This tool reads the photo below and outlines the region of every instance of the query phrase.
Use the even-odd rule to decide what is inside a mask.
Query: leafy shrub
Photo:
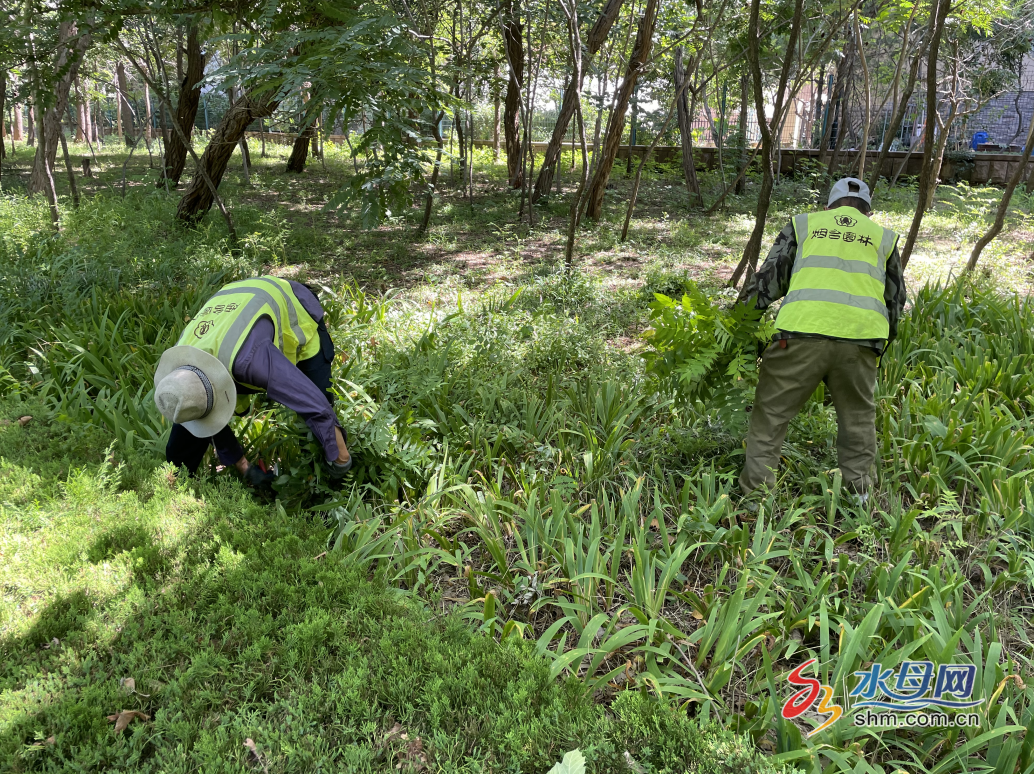
[[[770,340],[775,331],[771,322],[743,304],[735,304],[727,312],[708,297],[690,280],[680,302],[658,293],[650,308],[651,327],[643,334],[651,348],[645,354],[647,372],[686,402],[703,402],[714,408],[727,425],[741,424],[757,382],[758,345]]]

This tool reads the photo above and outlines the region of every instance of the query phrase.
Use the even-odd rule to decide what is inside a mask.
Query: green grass
[[[100,194],[66,216],[63,234],[50,237],[44,205],[13,196],[0,200],[0,387],[8,416],[37,415],[27,428],[0,426],[5,681],[0,698],[0,748],[8,768],[216,768],[247,760],[244,738],[254,739],[271,770],[392,766],[415,736],[433,753],[431,770],[545,771],[568,749],[581,746],[595,771],[619,771],[625,749],[649,771],[740,769],[746,741],[807,771],[1026,771],[1031,764],[1034,554],[1031,403],[1034,311],[1007,291],[1025,287],[1023,231],[1031,203],[1018,198],[1006,237],[978,282],[920,289],[923,279],[945,279],[995,204],[991,189],[945,188],[923,231],[911,276],[912,309],[883,364],[879,380],[880,486],[868,508],[852,507],[839,491],[833,407],[820,389],[791,426],[779,486],[756,516],[738,507],[734,481],[742,462],[742,430],[712,404],[682,405],[646,376],[639,352],[654,292],[679,293],[690,276],[716,299],[750,227],[753,187],[716,217],[686,216],[679,181],[651,171],[628,243],[619,243],[621,178],[601,223],[580,235],[579,271],[570,279],[559,272],[564,201],[541,206],[535,228],[513,223],[518,194],[502,189],[500,166],[480,165],[474,203],[447,192],[424,239],[415,235],[416,210],[370,233],[318,205],[346,177],[349,162],[335,152],[300,178],[279,173],[284,153],[260,161],[248,188],[231,172],[223,186],[246,245],[231,253],[218,216],[187,232],[174,221],[175,198],[142,185],[155,172],[133,166],[128,195]],[[179,479],[160,465],[165,427],[148,394],[155,361],[199,303],[221,282],[258,270],[323,282],[331,330],[344,359],[335,368],[339,412],[359,461],[345,493],[330,493],[312,463],[314,442],[294,416],[259,401],[237,429],[253,452],[281,463],[280,503],[261,506],[211,465],[197,483]],[[815,714],[792,724],[779,718],[789,670],[812,656],[843,706],[855,670],[910,658],[977,664],[983,725],[970,730],[875,732],[842,721],[809,741]],[[793,212],[813,206],[816,192],[805,179],[780,183],[770,223],[773,234]],[[884,193],[878,220],[905,231],[915,194],[907,188]],[[151,717],[117,738],[103,716],[137,708]],[[115,155],[102,164],[99,192],[122,171]],[[147,701],[119,692],[123,677],[132,677]]]
[[[578,680],[554,681],[547,663],[516,638],[501,645],[473,632],[458,616],[427,608],[375,578],[322,556],[327,533],[320,522],[255,504],[239,484],[223,480],[188,488],[164,466],[152,468],[132,490],[121,481],[127,464],[108,461],[97,433],[82,435],[50,419],[42,406],[7,401],[0,406],[3,417],[33,413],[31,425],[0,427],[0,584],[4,590],[0,623],[0,767],[5,771],[237,771],[250,757],[243,740],[253,739],[270,771],[426,769],[469,772],[544,771],[567,750],[580,747],[597,771],[614,770],[627,749],[654,771],[755,769],[748,747],[727,732],[702,727],[645,695],[631,691],[607,709],[584,699]],[[118,736],[105,716],[135,709],[148,715]]]

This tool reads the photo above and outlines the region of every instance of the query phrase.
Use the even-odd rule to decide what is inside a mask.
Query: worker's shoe
[[[257,465],[250,465],[247,471],[243,476],[243,480],[246,485],[257,493],[263,495],[273,495],[272,483],[276,479],[276,475],[271,471],[264,471]]]
[[[761,503],[765,501],[772,492],[768,485],[762,484],[749,491],[744,493],[737,504],[736,508],[751,514],[756,514],[759,512]],[[741,492],[743,491],[741,484]]]
[[[844,498],[847,503],[858,508],[864,508],[867,504],[870,498],[870,491],[866,491],[861,493],[849,492],[844,493]]]

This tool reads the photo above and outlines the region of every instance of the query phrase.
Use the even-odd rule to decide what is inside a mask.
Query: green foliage
[[[275,771],[420,769],[420,758],[446,771],[545,771],[566,749],[580,748],[589,772],[615,771],[630,748],[648,772],[672,772],[668,760],[692,760],[699,772],[719,772],[730,752],[748,763],[755,756],[725,730],[701,726],[649,697],[631,696],[611,713],[583,696],[576,678],[558,681],[529,645],[514,637],[501,645],[473,631],[456,615],[442,617],[376,578],[321,559],[322,526],[256,506],[235,481],[187,487],[164,465],[126,490],[126,468],[139,461],[105,461],[106,451],[60,422],[52,429],[0,427],[0,546],[23,545],[0,566],[5,592],[0,608],[0,768],[7,772],[56,771],[99,765],[106,769],[142,772],[263,766]],[[31,410],[42,427],[49,427],[39,405],[0,402],[0,418]],[[117,735],[105,717],[125,709],[146,714]],[[647,734],[678,729],[653,752],[635,744]],[[255,740],[254,758],[244,740]]]
[[[776,331],[772,323],[744,304],[735,304],[726,312],[694,283],[688,281],[681,302],[659,293],[650,307],[651,327],[643,334],[651,348],[644,354],[647,372],[687,402],[701,401],[715,407],[728,424],[743,424],[746,406],[752,399],[757,379],[758,346],[769,342]]]
[[[730,251],[751,220],[739,209],[712,220],[692,218],[636,244],[637,266],[594,269],[617,253],[605,233],[574,278],[533,257],[552,228],[501,227],[505,194],[445,208],[432,245],[450,258],[435,264],[403,228],[368,232],[274,219],[237,204],[251,246],[243,256],[230,254],[216,232],[184,233],[172,221],[172,199],[131,192],[126,200],[88,199],[60,235],[49,236],[45,208],[5,199],[0,313],[11,396],[0,417],[35,416],[26,428],[0,423],[0,624],[4,662],[0,717],[0,769],[14,770],[226,768],[404,770],[417,736],[432,769],[543,772],[576,747],[592,771],[768,771],[792,765],[809,772],[1023,772],[1029,768],[1034,636],[1029,590],[1034,582],[1031,403],[1034,314],[1029,304],[986,285],[922,289],[881,367],[878,386],[880,486],[863,508],[840,491],[833,410],[822,393],[790,425],[779,483],[754,515],[738,507],[734,481],[742,462],[740,437],[723,430],[717,390],[675,400],[649,380],[633,338],[650,319],[645,290],[669,291],[707,251]],[[161,465],[161,439],[108,424],[100,397],[145,408],[154,359],[217,276],[283,266],[288,256],[324,279],[328,322],[343,360],[333,367],[340,414],[363,462],[339,493],[319,479],[319,451],[295,417],[258,399],[239,427],[255,454],[281,465],[280,502],[255,504],[229,475],[205,468],[197,480],[182,479]],[[850,716],[809,740],[815,719],[782,720],[789,670],[813,656],[842,706],[856,668],[917,658],[974,664],[984,704],[979,729],[878,731],[853,727]],[[944,194],[929,222],[940,240],[977,225],[994,192],[961,189]],[[910,218],[915,192],[897,188],[882,196],[880,218]],[[117,737],[103,717],[124,707],[150,714]],[[712,330],[733,331],[728,312],[694,300]],[[450,257],[475,251],[495,260],[480,274]],[[711,383],[721,385],[732,346],[709,362]],[[255,173],[260,198],[277,189],[278,178]],[[787,185],[780,207],[806,203],[800,188]],[[118,689],[128,675],[147,698]],[[339,277],[344,271],[368,279],[361,289]],[[379,295],[376,282],[400,286],[406,291]]]

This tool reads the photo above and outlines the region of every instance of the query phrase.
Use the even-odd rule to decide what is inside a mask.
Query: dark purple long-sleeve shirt
[[[232,373],[239,394],[254,394],[256,390],[243,386],[247,384],[263,389],[271,399],[296,412],[305,422],[324,449],[328,462],[337,459],[339,453],[334,430],[340,426],[333,410],[322,391],[299,370],[274,344],[275,329],[271,318],[262,317],[255,323],[238,352],[233,364]],[[318,323],[323,317],[324,311],[313,293],[301,283],[290,281],[293,292],[307,313]]]

